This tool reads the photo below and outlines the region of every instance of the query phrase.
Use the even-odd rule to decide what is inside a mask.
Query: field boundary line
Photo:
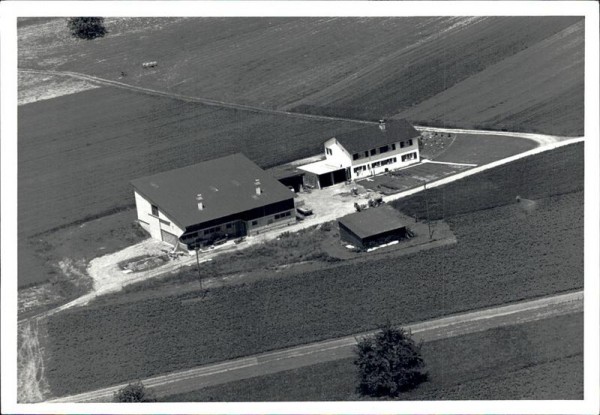
[[[467,163],[447,162],[436,161],[427,159],[425,159],[421,162],[424,163],[438,164],[445,165],[450,165],[467,166],[474,167],[478,166],[477,164]]]
[[[440,338],[447,338],[486,330],[495,327],[475,326],[468,324],[517,314],[546,309],[546,313],[534,313],[528,317],[507,322],[500,322],[497,327],[524,323],[582,311],[584,298],[584,290],[559,294],[461,313],[404,325],[402,326],[413,333],[424,333],[447,328],[458,328],[462,325],[468,325],[461,330],[448,332]],[[205,378],[212,375],[262,366],[268,367],[268,365],[284,360],[290,360],[293,366],[295,360],[310,355],[325,354],[334,350],[343,350],[353,347],[362,337],[374,335],[379,330],[373,330],[355,334],[258,354],[169,373],[148,378],[142,381],[148,387],[154,387],[197,378]],[[122,384],[114,386],[50,400],[47,403],[64,402],[81,402],[111,398],[114,392],[127,384]],[[346,357],[334,354],[326,357],[330,361]],[[308,366],[315,363],[309,362],[295,363],[303,366]],[[279,366],[274,372],[286,370],[288,368]],[[252,373],[241,378],[252,377]]]

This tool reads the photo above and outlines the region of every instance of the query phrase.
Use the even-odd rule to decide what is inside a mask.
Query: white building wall
[[[352,161],[352,157],[341,144],[339,144],[335,138],[326,141],[324,145],[326,158],[331,165],[340,166],[340,168],[345,168],[350,166]]]
[[[390,150],[384,153],[379,153],[379,148],[377,148],[377,152],[374,156],[363,157],[356,160],[352,160],[352,165],[350,170],[351,174],[351,179],[354,180],[371,176],[386,172],[386,168],[389,171],[405,167],[420,161],[420,155],[419,151],[418,138],[413,138],[413,144],[409,146],[406,140],[404,148],[400,146],[400,142],[396,142],[394,150]],[[396,161],[388,164],[375,167],[372,165],[385,160],[393,159],[395,157]],[[402,161],[402,157],[412,153],[415,154],[413,158]],[[356,168],[361,168],[358,172],[354,172]],[[391,149],[391,143],[388,147]],[[364,156],[364,151],[362,155]]]
[[[183,234],[184,230],[179,227],[159,209],[159,216],[152,215],[152,204],[135,190],[134,192],[138,221],[143,228],[150,233],[151,237],[158,240],[162,240],[161,229],[178,237]]]

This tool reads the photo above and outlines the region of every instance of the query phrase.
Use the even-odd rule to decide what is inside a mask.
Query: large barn
[[[419,149],[420,134],[408,121],[401,119],[386,121],[381,121],[378,125],[372,124],[356,130],[341,134],[328,140],[324,143],[325,159],[298,168],[305,171],[304,184],[316,188],[324,188],[342,182],[364,178],[407,166],[419,162],[420,158]]]
[[[237,237],[256,234],[276,227],[288,225],[295,222],[295,205],[293,192],[242,154],[239,153],[224,157],[134,180],[133,185],[139,223],[152,237],[166,242],[174,246],[181,246],[190,249],[211,244],[218,239]]]
[[[341,240],[354,246],[365,249],[395,240],[399,240],[405,238],[407,234],[407,230],[398,211],[388,205],[364,210],[343,217],[338,220]]]

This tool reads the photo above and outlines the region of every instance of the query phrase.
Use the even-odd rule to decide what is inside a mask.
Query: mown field
[[[470,127],[503,128],[571,135],[581,134],[583,130],[583,19],[576,17],[544,17],[302,18],[107,19],[108,36],[89,42],[69,38],[62,19],[35,22],[24,20],[19,30],[19,67],[71,70],[148,87],[233,102],[322,114],[374,119],[401,113],[412,120]],[[143,70],[140,63],[152,60],[160,62],[155,70]]]
[[[400,400],[556,400],[583,399],[583,314],[571,314],[558,317],[425,343],[422,350],[430,376],[429,380],[414,390],[401,395]],[[192,392],[163,397],[161,401],[181,402],[224,401],[326,401],[361,400],[360,396],[355,393],[356,381],[356,368],[350,359],[336,361],[210,387]]]
[[[394,201],[392,205],[411,217],[427,218],[428,207],[430,219],[448,218],[453,216],[515,203],[517,195],[524,199],[534,200],[543,198],[549,195],[557,195],[584,190],[584,143],[576,143],[553,150],[521,159],[480,173],[463,180],[459,180],[440,187],[432,188],[418,194]],[[524,212],[534,208],[535,204],[525,200],[520,204]]]
[[[575,171],[563,170],[563,174],[570,175],[574,193],[555,196],[551,187],[545,187],[545,199],[539,200],[534,211],[525,211],[519,203],[454,217],[448,221],[458,240],[458,244],[405,256],[351,264],[276,280],[264,280],[249,284],[214,289],[203,299],[195,292],[128,303],[122,294],[103,297],[84,309],[71,310],[51,317],[48,322],[49,344],[46,374],[53,393],[57,395],[78,392],[132,379],[259,352],[372,329],[387,319],[398,325],[474,309],[581,288],[583,284],[583,194]],[[477,187],[473,187],[473,193],[465,202],[478,198]]]

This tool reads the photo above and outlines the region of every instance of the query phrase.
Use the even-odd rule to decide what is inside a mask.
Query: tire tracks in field
[[[206,387],[250,378],[347,358],[354,356],[353,349],[360,338],[373,335],[374,331],[357,334],[234,359],[151,377],[143,380],[146,387],[154,389],[159,396],[170,395],[200,389]],[[403,326],[411,331],[417,340],[432,341],[479,332],[495,328],[516,325],[583,311],[584,291],[576,291],[503,305],[410,324]],[[47,402],[103,402],[111,399],[114,392],[127,384],[122,384],[110,387],[55,399]]]

